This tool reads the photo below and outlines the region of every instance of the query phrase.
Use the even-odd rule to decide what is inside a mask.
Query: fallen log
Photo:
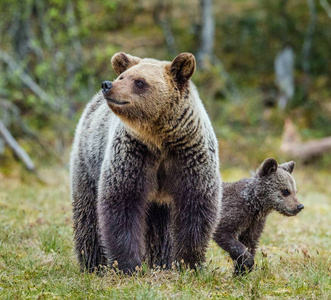
[[[321,156],[326,153],[331,153],[331,136],[323,138],[317,139],[313,139],[306,141],[302,141],[300,136],[293,123],[291,119],[287,119],[284,124],[284,130],[280,150],[285,154],[290,157],[301,159],[303,161],[307,161],[315,157]]]

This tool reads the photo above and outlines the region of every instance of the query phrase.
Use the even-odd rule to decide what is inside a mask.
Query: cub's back
[[[248,184],[250,180],[249,178],[245,178],[241,180],[236,182],[223,182],[222,186],[223,188],[223,201],[224,205],[231,205],[236,203],[243,202],[244,201],[242,195],[242,193],[247,183]]]
[[[245,202],[245,200],[242,193],[246,185],[251,180],[248,178],[246,178],[236,182],[227,183],[229,182],[223,182],[222,186],[223,188],[223,195],[221,207],[221,219],[219,225],[220,227],[233,228],[233,230],[239,230],[239,228],[246,226],[246,222],[250,222],[250,216],[247,212],[247,208]]]

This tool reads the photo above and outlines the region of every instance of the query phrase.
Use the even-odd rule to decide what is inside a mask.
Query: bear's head
[[[180,114],[181,101],[185,101],[185,94],[189,87],[189,81],[195,70],[195,59],[193,55],[189,53],[180,53],[172,62],[160,61],[147,58],[143,59],[121,52],[114,55],[111,60],[112,66],[115,71],[119,76],[112,82],[108,81],[103,83],[102,88],[103,93],[108,105],[112,111],[131,127],[140,130],[151,128],[156,126],[161,116],[170,112],[175,115],[177,110]]]
[[[268,158],[261,164],[256,173],[257,180],[259,181],[259,194],[263,196],[268,203],[265,203],[267,206],[286,216],[293,216],[299,213],[304,207],[298,200],[296,193],[297,193],[296,183],[294,179],[291,175],[294,169],[295,165],[294,161],[287,162],[279,165],[276,160],[272,158]]]

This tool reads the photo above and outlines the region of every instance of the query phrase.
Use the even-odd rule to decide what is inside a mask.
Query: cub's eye
[[[123,80],[124,78],[122,74],[119,78],[119,80]]]
[[[290,191],[287,189],[283,190],[282,191],[282,195],[285,196],[285,197],[290,195]]]
[[[139,88],[143,88],[145,84],[142,80],[135,80],[134,82],[137,87]]]

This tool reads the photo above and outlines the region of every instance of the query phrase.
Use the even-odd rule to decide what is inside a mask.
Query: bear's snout
[[[103,94],[107,93],[113,86],[112,82],[110,81],[104,81],[101,86]]]

